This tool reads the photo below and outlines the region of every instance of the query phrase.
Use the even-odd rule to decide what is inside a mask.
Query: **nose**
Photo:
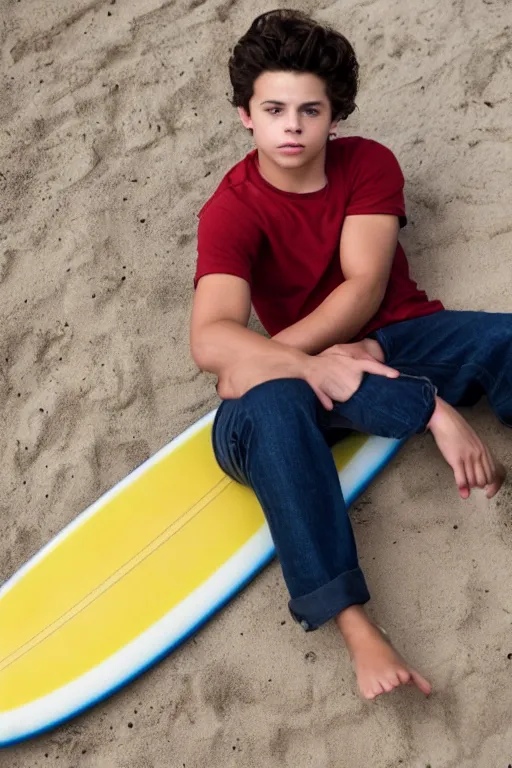
[[[298,114],[294,112],[290,112],[287,116],[287,126],[284,130],[288,133],[301,134],[302,130],[300,122],[300,118]]]

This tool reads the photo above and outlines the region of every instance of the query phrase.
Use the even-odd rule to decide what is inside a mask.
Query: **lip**
[[[279,152],[286,154],[293,155],[301,152],[306,148],[302,145],[298,144],[290,144],[284,145],[278,147]]]

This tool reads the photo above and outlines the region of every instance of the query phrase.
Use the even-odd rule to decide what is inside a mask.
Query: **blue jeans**
[[[445,311],[391,325],[373,334],[383,349],[387,364],[402,372],[398,380],[366,374],[358,391],[346,402],[335,402],[333,411],[325,410],[309,385],[302,379],[276,379],[253,387],[242,398],[222,401],[216,415],[212,433],[213,450],[220,467],[236,481],[253,488],[267,520],[290,595],[289,610],[306,631],[313,630],[351,605],[365,603],[371,598],[358,560],[355,540],[330,447],[349,430],[402,439],[424,432],[433,412],[436,393],[451,405],[472,406],[485,393],[499,420],[512,427],[512,314]]]

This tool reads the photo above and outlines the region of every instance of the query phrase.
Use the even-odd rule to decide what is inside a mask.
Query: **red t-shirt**
[[[258,171],[256,150],[251,152],[228,172],[215,192],[199,212],[198,255],[194,287],[202,276],[212,273],[232,274],[245,279],[250,285],[253,306],[263,326],[271,336],[308,315],[344,280],[340,265],[339,246],[344,216],[359,214],[392,214],[399,217],[401,227],[406,223],[403,190],[404,179],[399,164],[391,151],[375,141],[358,137],[347,137],[328,142],[326,149],[326,173],[329,183],[321,190],[304,194],[281,191],[264,180]],[[398,321],[433,313],[444,308],[439,301],[430,301],[410,277],[407,261],[402,247],[398,243],[385,297],[377,313],[356,338],[362,338],[376,329]]]

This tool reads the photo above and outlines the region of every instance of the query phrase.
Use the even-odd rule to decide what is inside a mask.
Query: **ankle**
[[[359,637],[363,634],[366,634],[374,628],[374,624],[367,616],[362,605],[352,605],[340,613],[335,619],[335,621],[345,641],[348,643],[355,637]]]

